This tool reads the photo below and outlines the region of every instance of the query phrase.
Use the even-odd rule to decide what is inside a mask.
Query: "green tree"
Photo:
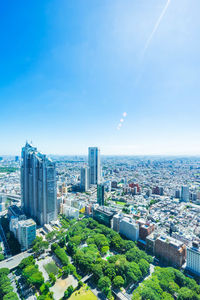
[[[79,279],[77,288],[79,289],[84,285],[82,281],[80,281]]]
[[[139,267],[142,273],[143,277],[147,275],[149,271],[150,265],[145,259],[140,259],[139,263],[138,264]]]
[[[38,255],[44,252],[45,249],[48,249],[49,246],[49,242],[47,241],[43,241],[42,238],[38,237],[37,236],[33,243],[33,248],[32,248],[36,255]]]
[[[35,265],[29,265],[25,267],[22,272],[23,277],[27,280],[27,282],[37,287],[38,289],[44,283],[44,279],[41,272],[38,269]]]
[[[53,231],[46,234],[46,240],[50,242],[51,241],[54,239],[56,233],[57,232]]]
[[[46,295],[49,291],[49,287],[48,284],[43,283],[40,288],[40,291],[41,293]]]
[[[77,250],[77,251],[73,258],[74,260],[75,265],[80,269],[80,271],[84,273],[85,274],[89,273],[91,270],[93,262],[94,264],[95,259],[94,255],[89,253],[84,253],[83,251],[79,250]]]
[[[116,234],[116,235],[112,237],[111,242],[111,247],[116,251],[120,253],[124,252],[123,251],[124,244],[122,239],[119,234]]]
[[[52,285],[54,285],[56,281],[56,278],[54,274],[52,273],[50,273],[49,276],[50,282],[51,280]]]
[[[199,298],[197,294],[186,287],[182,287],[178,292],[178,298],[176,299],[181,300],[198,300]]]
[[[77,246],[71,242],[69,240],[67,247],[67,253],[72,256],[76,253],[77,249]]]
[[[174,296],[173,298],[169,293],[165,292],[163,292],[162,296],[162,300],[174,300]]]
[[[4,300],[18,300],[18,298],[17,294],[13,292],[10,292],[4,296],[3,299]]]
[[[109,277],[103,276],[105,277],[100,278],[98,282],[98,288],[107,295],[108,291],[109,292],[111,285],[111,279],[110,281]]]
[[[5,275],[7,276],[10,272],[11,271],[7,268],[0,268],[0,276]]]
[[[106,273],[104,274],[112,280],[116,275],[114,264],[109,264],[105,269],[104,273]]]
[[[28,257],[23,259],[22,260],[18,266],[20,269],[24,269],[26,266],[30,265],[34,265],[35,263],[35,261],[32,255]]]
[[[101,254],[104,255],[109,251],[109,246],[103,246],[100,251],[101,251]]]
[[[106,237],[104,236],[106,235],[100,234],[96,234],[94,238],[95,242],[95,243],[100,251],[102,248],[102,247],[107,246],[109,246],[109,243]]]
[[[98,281],[102,276],[103,278],[103,272],[102,268],[100,264],[93,264],[92,267],[92,271],[94,278]]]
[[[69,259],[64,249],[62,248],[58,245],[54,243],[54,244],[51,245],[51,249],[59,259],[63,265],[63,266],[67,266],[69,263]]]
[[[74,245],[79,246],[82,240],[82,239],[81,235],[77,235],[73,237],[72,237],[69,239],[71,243],[76,244]]]
[[[73,286],[71,284],[67,289],[64,294],[64,298],[67,299],[71,296],[74,290]]]
[[[135,283],[139,282],[142,278],[142,273],[139,267],[139,265],[134,262],[130,262],[132,263],[128,263],[124,266],[126,266],[126,270],[125,274],[127,274],[127,283],[133,282]]]
[[[172,282],[169,282],[168,291],[171,295],[175,295],[175,293],[177,293],[179,289],[179,287],[174,281],[170,281]]]
[[[4,298],[2,297],[4,296],[10,292],[14,291],[13,290],[12,286],[11,285],[10,279],[4,274],[0,276],[0,299]]]
[[[154,290],[149,287],[144,287],[141,292],[140,295],[142,299],[143,300],[159,300],[161,299],[159,295],[156,294]],[[134,296],[132,299],[134,300]]]
[[[123,276],[116,276],[113,280],[113,285],[117,288],[119,288],[123,286],[124,284],[125,283],[123,278],[121,277]]]
[[[68,277],[69,273],[70,275],[70,270],[69,266],[65,266],[62,268],[63,276]]]

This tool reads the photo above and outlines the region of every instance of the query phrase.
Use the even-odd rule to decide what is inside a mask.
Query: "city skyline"
[[[1,8],[1,38],[0,61],[1,65],[0,76],[0,97],[1,113],[0,124],[1,128],[0,135],[1,144],[0,155],[11,154],[19,154],[21,145],[28,139],[43,149],[44,153],[65,154],[86,154],[88,145],[98,145],[104,155],[198,155],[200,151],[199,97],[200,91],[198,80],[200,75],[199,38],[200,21],[198,15],[200,4],[197,0],[191,1],[185,0],[169,1],[165,0],[117,1],[85,1],[50,1],[45,0],[37,3],[13,3],[12,8],[6,1]]]

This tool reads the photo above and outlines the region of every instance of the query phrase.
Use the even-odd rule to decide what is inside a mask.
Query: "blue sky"
[[[2,1],[0,8],[0,35],[1,39],[0,50],[0,154],[12,154],[19,153],[26,140],[32,141],[34,145],[44,152],[58,154],[87,154],[87,146],[100,146],[102,154],[200,154],[200,35],[199,0],[171,0],[165,13],[146,50],[145,46],[168,0],[41,0],[28,1],[20,0],[18,1]],[[125,119],[119,129],[119,123],[121,118]],[[122,117],[124,112],[128,113],[126,117]]]

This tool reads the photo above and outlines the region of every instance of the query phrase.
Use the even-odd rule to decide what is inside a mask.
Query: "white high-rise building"
[[[88,191],[90,186],[89,181],[89,169],[86,165],[85,167],[82,167],[81,170],[81,181],[80,186],[81,184],[81,189],[86,192],[87,191]]]
[[[48,224],[48,223],[57,219],[57,203],[56,180],[56,174],[55,163],[49,159],[43,154],[36,150],[38,149],[27,143],[22,149],[22,154],[21,177],[21,184],[22,206],[26,215],[31,217],[37,222],[41,225]]]
[[[65,204],[63,204],[62,207],[62,213],[68,218],[74,218],[78,219],[79,217],[79,209],[77,209],[73,207],[68,206]]]
[[[189,187],[187,186],[182,186],[181,189],[181,201],[185,202],[189,202]]]
[[[101,178],[101,174],[100,157],[100,149],[97,147],[89,147],[88,150],[88,156],[89,172],[90,184],[95,184],[95,185],[100,183]]]
[[[199,243],[194,241],[190,247],[187,247],[187,260],[186,268],[195,274],[200,275],[200,252]]]
[[[120,234],[124,235],[124,236],[133,241],[137,241],[139,237],[139,225],[131,218],[125,217],[121,219],[119,225],[119,230]]]

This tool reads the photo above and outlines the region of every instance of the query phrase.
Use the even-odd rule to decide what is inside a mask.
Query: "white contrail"
[[[152,39],[153,39],[153,37],[157,30],[166,12],[171,1],[172,0],[167,0],[167,2],[161,13],[161,14],[158,19],[153,29],[153,30],[150,35],[145,45],[144,49],[142,53],[142,57],[144,57],[144,55],[150,44]]]

